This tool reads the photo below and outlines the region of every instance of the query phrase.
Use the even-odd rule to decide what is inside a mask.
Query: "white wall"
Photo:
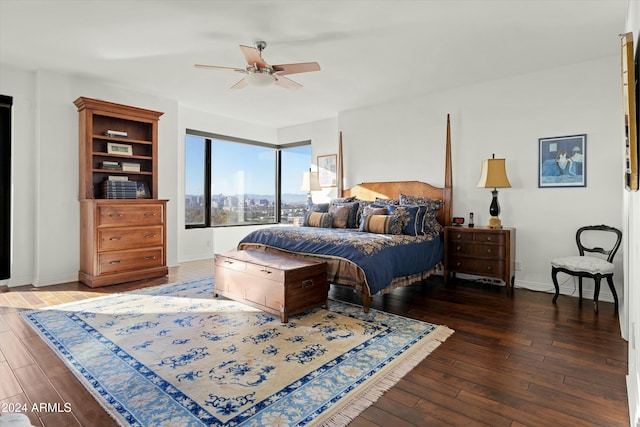
[[[640,264],[637,260],[640,260],[640,191],[630,192],[624,191],[624,225],[625,239],[624,244],[626,273],[624,286],[628,303],[622,321],[628,328],[629,343],[628,348],[628,364],[629,374],[627,378],[627,386],[631,425],[636,426],[640,425],[640,353],[638,349],[638,329],[640,325]],[[627,17],[626,30],[633,32],[636,52],[640,47],[640,1],[629,1]],[[640,109],[640,104],[635,107]]]
[[[396,180],[420,180],[442,185],[444,181],[444,151],[446,115],[451,112],[454,201],[453,215],[468,218],[469,212],[474,212],[476,225],[486,225],[491,195],[489,190],[476,188],[482,160],[494,155],[506,158],[507,171],[512,188],[499,190],[502,225],[516,228],[516,259],[522,263],[522,271],[516,272],[516,286],[549,291],[553,289],[550,273],[550,262],[552,258],[576,253],[575,232],[580,225],[604,223],[621,228],[622,184],[621,160],[622,156],[621,101],[619,56],[456,89],[391,104],[341,113],[340,128],[343,132],[346,187],[365,181]],[[583,188],[537,188],[538,138],[578,134],[587,133],[587,186]],[[622,256],[617,256],[615,280],[618,294],[623,298]],[[569,280],[560,290],[566,294],[574,292],[573,282]],[[601,300],[613,300],[606,284],[601,291]],[[591,298],[593,284],[585,282],[584,296]]]
[[[177,206],[176,197],[178,184],[174,178],[177,168],[176,147],[178,118],[176,102],[136,92],[128,88],[114,87],[105,83],[47,71],[32,72],[13,68],[0,64],[0,93],[14,97],[12,149],[13,173],[13,225],[11,277],[1,283],[10,286],[30,284],[37,286],[76,281],[79,265],[78,144],[78,113],[73,101],[81,96],[101,99],[164,112],[159,125],[159,197],[169,199],[167,210],[167,261],[169,265],[177,265]]]

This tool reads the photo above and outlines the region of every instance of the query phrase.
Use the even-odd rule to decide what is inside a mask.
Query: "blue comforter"
[[[393,278],[407,276],[431,270],[443,260],[443,239],[441,233],[423,236],[391,235],[370,233],[347,229],[281,226],[260,229],[250,233],[238,244],[248,243],[259,244],[291,252],[342,258],[353,262],[364,271],[371,296],[390,285]]]

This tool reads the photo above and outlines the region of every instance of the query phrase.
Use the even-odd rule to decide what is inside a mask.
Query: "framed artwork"
[[[633,37],[632,33],[627,33],[622,36],[621,44],[622,66],[621,72],[622,79],[623,118],[624,134],[624,149],[625,154],[624,163],[624,184],[626,189],[630,191],[637,191],[639,183],[638,170],[638,121],[636,100],[638,89],[637,77],[633,69],[638,67],[638,58],[634,67],[634,58]]]
[[[539,138],[538,187],[542,188],[549,187],[586,187],[586,167],[587,163],[586,150],[586,142],[587,138],[586,134],[581,134],[577,135],[544,138]]]
[[[131,156],[133,155],[132,146],[127,144],[122,144],[118,143],[108,142],[107,145],[107,153],[110,154],[118,154]]]
[[[321,187],[335,187],[337,184],[337,157],[336,153],[331,155],[319,156],[317,158],[317,165],[319,181]]]
[[[148,185],[146,182],[142,181],[136,181],[136,198],[141,199],[145,199],[150,198],[150,194]]]

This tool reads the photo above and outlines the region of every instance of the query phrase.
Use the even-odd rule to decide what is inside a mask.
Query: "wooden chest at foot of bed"
[[[220,295],[244,303],[280,317],[283,323],[288,322],[288,316],[302,312],[314,307],[326,305],[328,291],[326,263],[308,260],[298,259],[282,254],[251,250],[240,250],[215,255],[214,288],[214,296]]]

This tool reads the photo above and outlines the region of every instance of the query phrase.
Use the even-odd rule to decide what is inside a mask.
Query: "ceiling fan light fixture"
[[[250,72],[246,77],[247,83],[253,86],[261,87],[265,87],[271,85],[275,82],[275,78],[272,74],[263,72]]]

